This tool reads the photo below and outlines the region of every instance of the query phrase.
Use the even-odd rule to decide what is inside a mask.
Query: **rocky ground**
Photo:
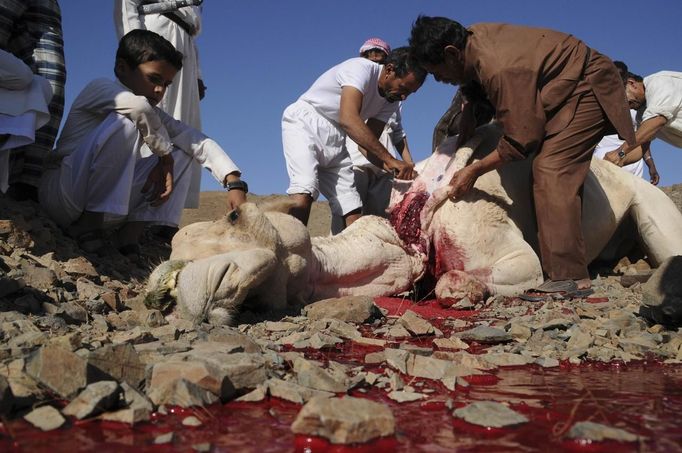
[[[353,391],[378,390],[395,402],[427,401],[434,396],[431,381],[451,390],[468,386],[472,377],[489,375],[499,368],[532,364],[547,369],[564,363],[629,361],[654,358],[667,363],[682,363],[682,333],[638,316],[643,294],[652,293],[643,283],[653,273],[644,262],[623,262],[602,272],[594,280],[595,293],[590,299],[572,301],[550,300],[532,305],[515,298],[492,297],[477,306],[464,299],[451,308],[460,313],[471,310],[472,316],[430,319],[409,308],[393,315],[368,298],[348,298],[319,302],[283,319],[255,321],[233,328],[166,319],[160,311],[147,309],[142,302],[144,280],[153,266],[168,256],[168,247],[150,236],[144,241],[142,258],[132,261],[113,250],[104,256],[85,254],[30,202],[16,203],[0,196],[0,412],[4,428],[0,430],[0,439],[11,437],[9,426],[21,417],[42,431],[72,426],[79,420],[101,419],[130,424],[143,423],[175,406],[192,407],[237,399],[246,402],[276,397],[303,406],[292,426],[293,432],[322,436],[334,443],[355,443],[392,435],[396,429],[393,414],[384,404],[362,398],[338,397]],[[489,427],[528,424],[528,419],[503,403],[481,401],[462,407],[452,406],[452,417]],[[612,426],[576,423],[565,436],[592,439],[638,440],[636,435]],[[211,219],[223,214],[222,193],[202,194],[202,209],[187,212],[182,223]],[[325,235],[329,228],[328,207],[317,203],[310,223],[312,234]],[[335,360],[315,352],[354,348],[368,352],[351,360]],[[682,205],[682,184],[665,190]],[[188,416],[182,424],[202,423],[196,417]],[[256,202],[271,197],[252,197]]]

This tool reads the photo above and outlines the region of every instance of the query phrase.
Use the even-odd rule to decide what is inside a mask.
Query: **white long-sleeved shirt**
[[[57,144],[57,156],[62,157],[68,155],[75,150],[86,136],[91,132],[105,119],[108,114],[114,111],[130,119],[135,125],[149,149],[154,154],[161,156],[168,154],[175,146],[198,161],[203,167],[208,169],[216,180],[222,184],[228,174],[240,170],[223,149],[216,142],[197,130],[173,118],[158,108],[151,105],[145,97],[136,95],[120,82],[102,78],[92,81],[85,87],[74,101]]]
[[[665,71],[661,71],[644,78],[643,82],[645,87],[646,104],[646,108],[642,116],[642,122],[647,120],[656,116],[662,116],[666,118],[667,122],[665,126],[655,136],[678,148],[682,148],[682,72]]]

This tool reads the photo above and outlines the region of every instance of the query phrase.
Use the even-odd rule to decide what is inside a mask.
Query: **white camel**
[[[481,159],[494,148],[501,132],[491,124],[479,129],[475,137],[455,153],[453,138],[442,144],[432,156],[418,164],[419,177],[414,181],[396,183],[391,199],[391,222],[375,216],[363,217],[337,236],[310,238],[306,227],[288,214],[247,203],[220,220],[192,224],[180,230],[173,240],[171,259],[155,269],[148,283],[147,304],[155,307],[174,306],[177,315],[199,322],[229,324],[243,307],[280,310],[291,304],[304,304],[325,298],[352,295],[380,296],[397,294],[410,289],[427,274],[435,281],[435,296],[441,299],[469,297],[477,300],[488,294],[515,295],[542,283],[542,272],[536,252],[536,228],[531,199],[530,159],[511,163],[478,179],[474,189],[461,200],[454,201],[446,197],[445,186],[454,172],[472,159]],[[594,159],[584,189],[583,223],[588,259],[596,258],[625,218],[631,215],[639,231],[640,238],[654,266],[671,256],[682,254],[682,216],[670,199],[656,187],[606,162]]]

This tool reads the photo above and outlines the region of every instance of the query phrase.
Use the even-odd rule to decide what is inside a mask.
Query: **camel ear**
[[[238,311],[251,290],[255,289],[261,284],[275,271],[277,260],[275,255],[272,251],[265,249],[242,250],[213,256],[189,263],[179,274],[177,282],[177,302],[181,316],[191,320],[198,324],[207,320],[229,324],[232,318]],[[221,312],[220,320],[212,320],[210,315],[214,312]]]

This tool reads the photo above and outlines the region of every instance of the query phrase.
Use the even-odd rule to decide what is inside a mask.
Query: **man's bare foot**
[[[587,289],[591,288],[591,280],[588,278],[584,278],[586,279],[575,280],[575,282],[579,290]]]

